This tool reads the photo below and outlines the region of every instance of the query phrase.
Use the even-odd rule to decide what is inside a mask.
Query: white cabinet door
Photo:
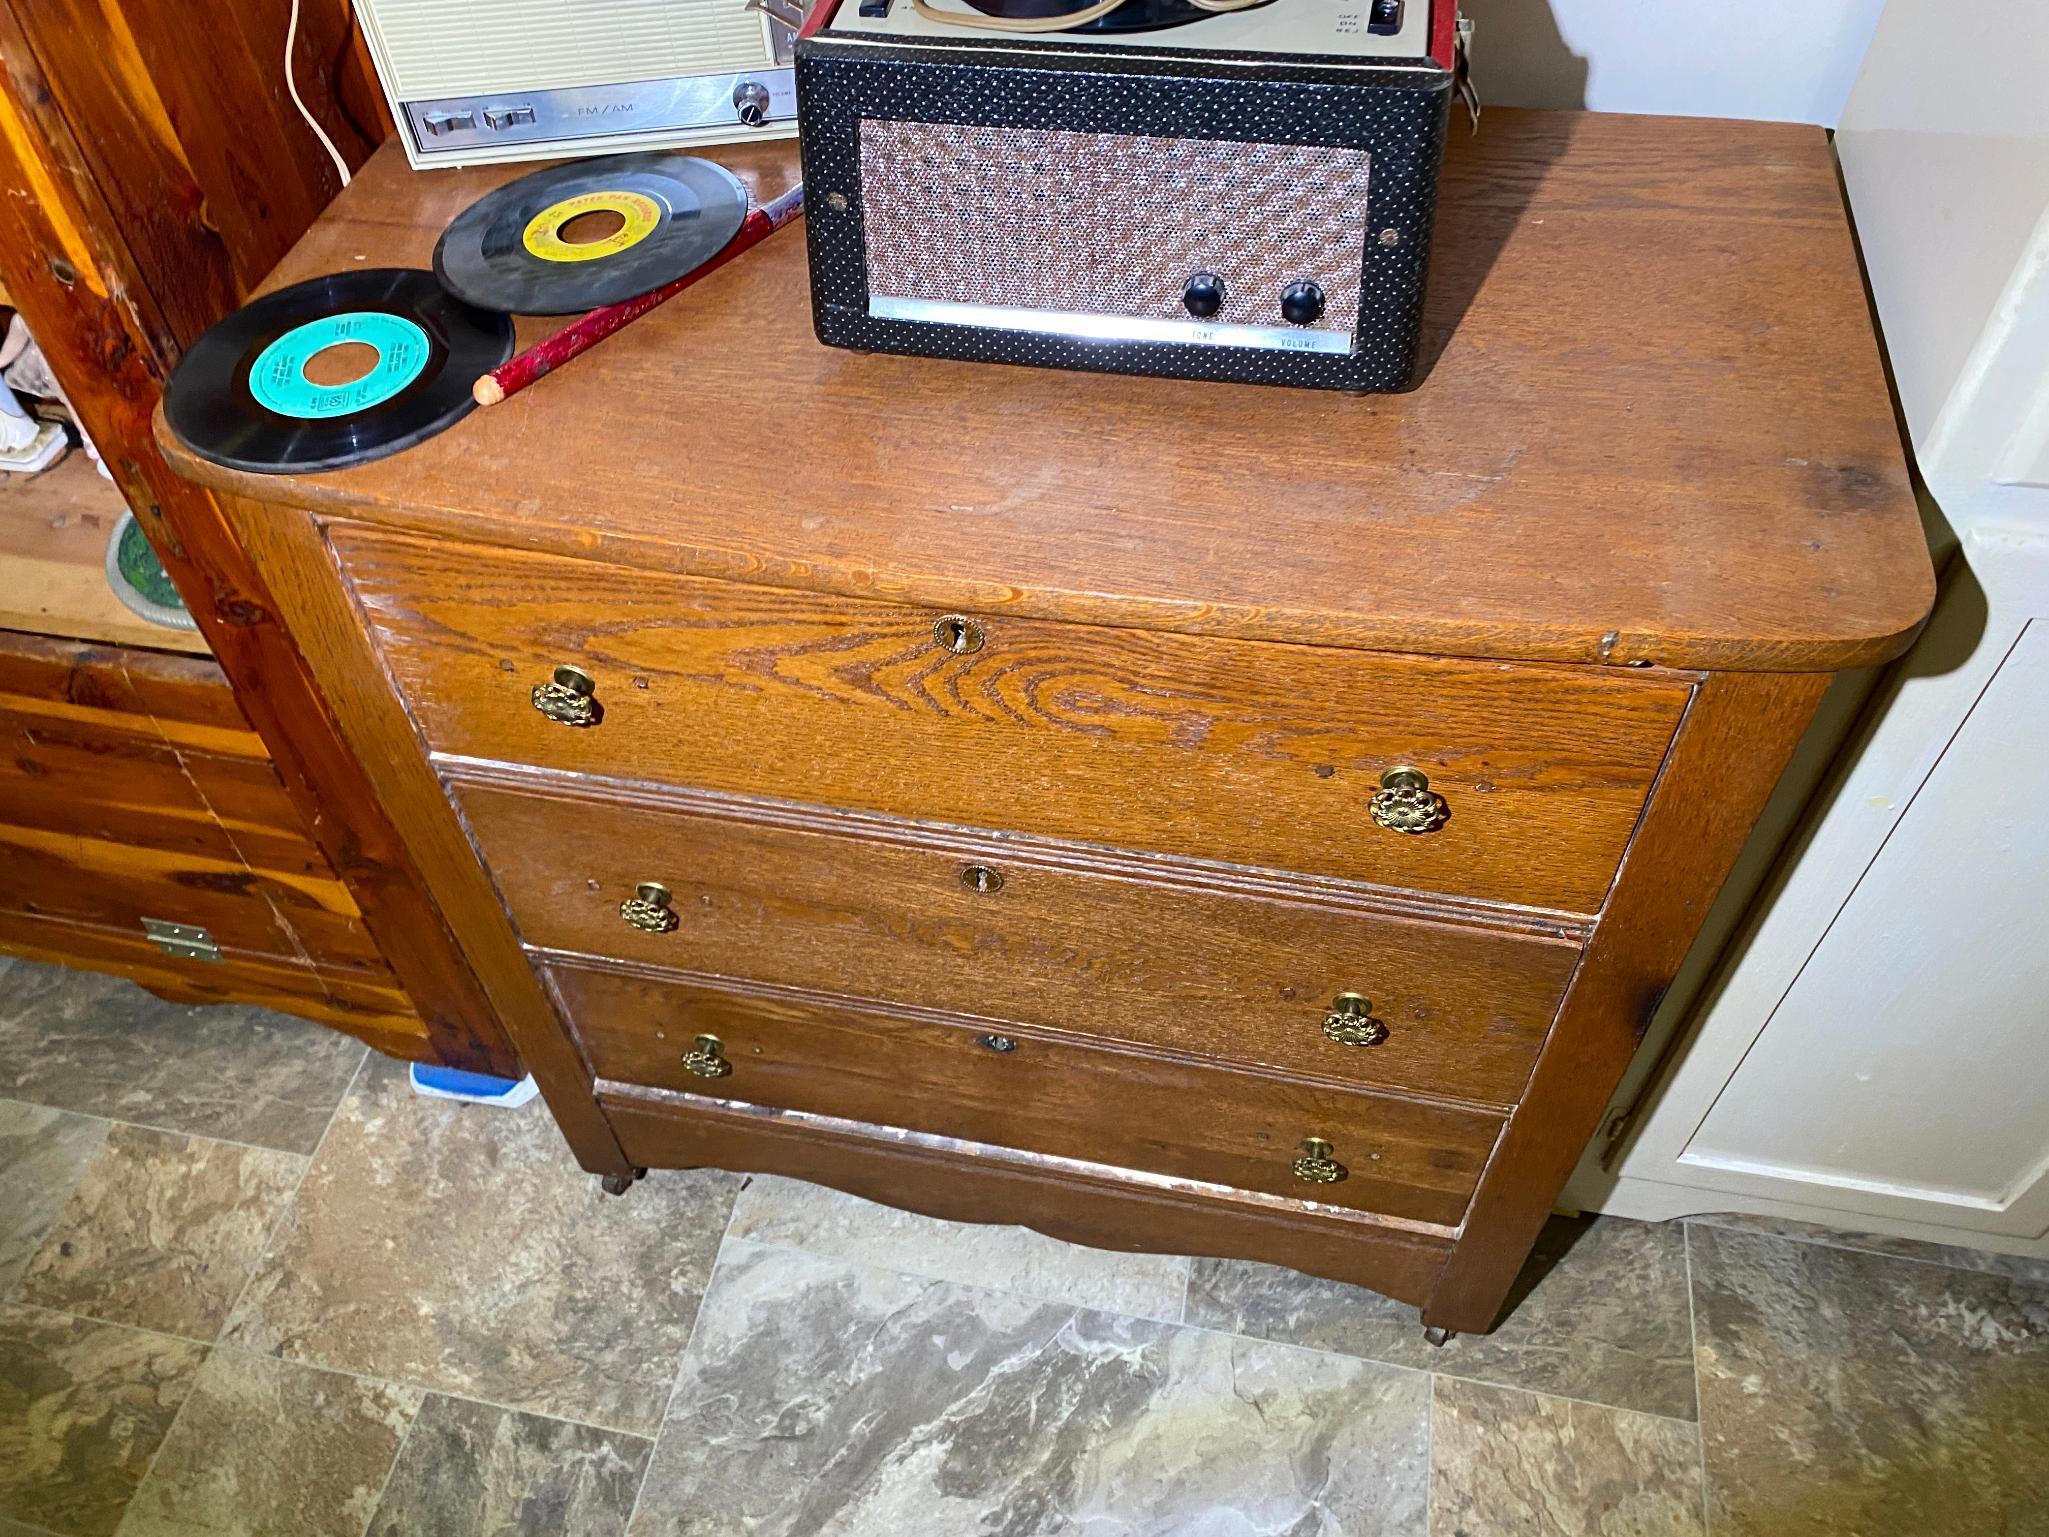
[[[1746,1194],[2025,1238],[2049,1229],[2049,624],[2027,627],[1678,1157],[1669,1178]]]
[[[1651,1031],[1652,1058],[1637,1065],[1566,1193],[1579,1207],[1649,1218],[1738,1209],[2049,1256],[2049,370],[2049,94],[2039,87],[2049,55],[2049,7],[2040,0],[1889,0],[1836,142],[1915,457],[1947,528],[1930,532],[1948,562],[1937,612],[1913,651],[1881,680],[1860,726],[1810,745],[1840,755],[1826,774],[1790,775],[1737,874],[1756,877],[1776,850],[1769,881],[1733,884]],[[1996,46],[1964,51],[1940,45],[1961,24]]]

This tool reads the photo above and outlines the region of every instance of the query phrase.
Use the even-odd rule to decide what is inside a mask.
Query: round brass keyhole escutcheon
[[[986,637],[982,626],[974,620],[958,615],[949,615],[938,620],[934,626],[934,637],[939,647],[955,655],[966,655],[982,649]]]
[[[986,866],[977,864],[967,866],[961,871],[960,880],[963,886],[973,891],[988,894],[1000,891],[1004,884],[1004,877],[998,872]]]
[[[1384,1043],[1390,1035],[1388,1027],[1372,1015],[1372,1001],[1361,993],[1346,991],[1336,995],[1323,1023],[1323,1034],[1336,1044],[1354,1047],[1373,1047]]]

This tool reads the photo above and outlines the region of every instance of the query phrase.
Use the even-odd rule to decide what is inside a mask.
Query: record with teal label
[[[258,402],[279,414],[306,420],[324,420],[358,413],[386,401],[421,377],[430,362],[430,344],[424,329],[405,317],[381,311],[357,311],[325,317],[295,326],[263,349],[252,366],[248,385]],[[364,373],[345,384],[321,385],[308,376],[307,366],[319,353],[347,344],[370,348],[375,358]]]
[[[413,269],[370,269],[317,278],[264,296],[211,327],[185,355],[167,383],[164,405],[168,426],[192,452],[217,464],[260,473],[304,473],[360,464],[405,449],[443,431],[474,409],[473,384],[512,356],[514,337],[510,316],[477,308],[445,290],[429,272]]]

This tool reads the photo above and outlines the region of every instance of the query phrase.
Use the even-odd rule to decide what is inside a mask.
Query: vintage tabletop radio
[[[1458,16],[1451,0],[826,0],[795,47],[814,317],[821,341],[849,348],[1083,369],[1366,391],[1406,388],[1412,381],[1439,166],[1458,60]]]
[[[801,0],[356,0],[356,7],[409,160],[417,168],[786,137],[796,129],[790,51],[802,14]]]

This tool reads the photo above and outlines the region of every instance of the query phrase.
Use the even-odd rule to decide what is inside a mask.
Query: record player
[[[795,48],[815,326],[823,342],[859,349],[1070,368],[1368,391],[1411,385],[1443,140],[1459,62],[1459,24],[1453,0],[823,0]]]

